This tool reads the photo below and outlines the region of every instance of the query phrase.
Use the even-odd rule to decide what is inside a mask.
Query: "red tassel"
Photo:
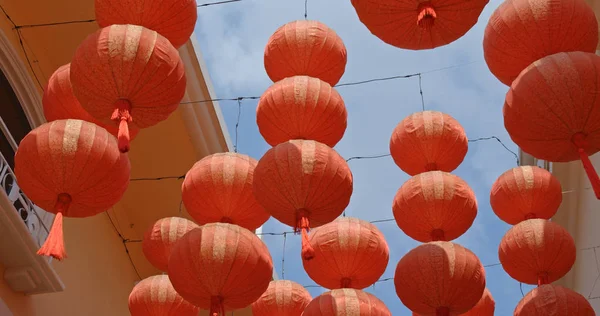
[[[434,22],[437,17],[437,15],[431,3],[429,2],[423,2],[421,3],[420,3],[418,8],[419,14],[417,19],[417,23],[418,25],[426,30],[428,30],[433,26]]]
[[[549,284],[548,273],[544,272],[542,272],[538,274],[538,287],[542,285]]]
[[[446,241],[445,238],[445,234],[443,230],[439,229],[434,229],[431,233],[431,234],[432,241]]]
[[[600,199],[600,178],[596,172],[594,167],[589,158],[585,150],[588,146],[587,135],[582,132],[578,132],[572,136],[572,143],[576,146],[585,171],[591,184],[597,199]]]
[[[351,283],[352,283],[350,278],[342,278],[341,283],[341,288],[351,288]]]
[[[111,119],[115,121],[119,121],[118,138],[118,145],[120,152],[125,153],[129,152],[130,146],[130,137],[129,128],[128,124],[133,121],[133,119],[130,113],[131,111],[131,105],[129,101],[124,99],[119,99],[115,104],[115,109],[111,117]]]
[[[448,307],[438,307],[436,311],[436,316],[450,316],[450,311]]]
[[[310,228],[310,223],[305,210],[299,210],[297,213],[297,227],[295,228],[296,232],[301,229],[302,239],[302,249],[301,254],[303,259],[308,261],[314,258],[315,254],[314,250],[310,243],[308,236],[308,231]]]
[[[211,299],[211,305],[209,314],[212,316],[219,316],[219,313],[221,316],[225,316],[225,309],[222,303],[222,298],[218,296],[212,296]]]
[[[39,255],[50,256],[60,261],[67,257],[66,251],[64,246],[63,227],[63,213],[67,212],[72,201],[70,195],[61,192],[58,196],[55,208],[56,215],[52,227],[46,240],[37,253]]]

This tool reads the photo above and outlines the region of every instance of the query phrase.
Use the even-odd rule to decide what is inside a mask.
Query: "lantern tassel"
[[[212,296],[211,298],[210,315],[213,316],[225,316],[225,310],[224,306],[222,302],[222,298],[218,296]]]
[[[600,178],[597,173],[589,157],[583,148],[579,148],[578,150],[584,169],[586,172],[591,184],[597,199],[600,199]]]
[[[66,251],[64,246],[63,225],[63,213],[67,212],[72,201],[70,195],[61,192],[58,196],[55,208],[56,215],[47,239],[37,253],[39,255],[50,256],[60,261],[67,257]]]
[[[129,128],[128,124],[133,121],[131,114],[131,105],[129,101],[124,99],[119,99],[115,104],[115,109],[110,120],[119,121],[118,136],[117,134],[118,141],[118,145],[120,152],[125,153],[129,152],[130,146],[130,137]]]
[[[300,210],[297,214],[297,218],[298,216],[296,231],[301,230],[302,238],[302,249],[301,253],[304,260],[310,260],[314,258],[315,254],[314,249],[311,245],[308,236],[308,231],[310,228],[310,222],[307,216],[305,210]]]
[[[585,150],[586,147],[588,147],[587,135],[582,132],[577,132],[572,137],[572,143],[576,146],[585,171],[591,184],[597,199],[600,199],[600,178],[598,175]]]
[[[549,283],[549,280],[548,273],[544,272],[540,272],[538,275],[538,287]]]
[[[434,23],[434,22],[437,17],[437,15],[430,1],[420,3],[418,9],[417,9],[419,13],[417,19],[417,25],[421,27],[426,30],[430,30]]]

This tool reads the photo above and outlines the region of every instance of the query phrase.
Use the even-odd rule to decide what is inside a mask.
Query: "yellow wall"
[[[27,296],[13,292],[4,282],[0,283],[0,297],[6,304],[15,316],[124,316],[129,315],[127,304],[129,294],[138,278],[125,252],[123,244],[115,231],[106,214],[104,213],[91,218],[81,219],[65,218],[64,229],[67,252],[69,257],[61,262],[53,261],[54,268],[60,276],[66,287],[65,292]],[[0,275],[3,275],[4,267],[0,266]]]

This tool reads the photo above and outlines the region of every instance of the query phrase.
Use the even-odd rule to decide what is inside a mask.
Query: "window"
[[[31,130],[31,126],[23,109],[6,76],[0,70],[0,124],[4,125],[0,127],[0,152],[6,160],[11,168],[14,169],[14,159],[15,151],[12,145],[17,145]],[[13,139],[16,144],[12,143]]]

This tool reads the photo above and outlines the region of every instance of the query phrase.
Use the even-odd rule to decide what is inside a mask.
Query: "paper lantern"
[[[258,300],[252,303],[252,316],[271,316],[275,315],[280,316],[301,316],[306,307],[312,299],[310,293],[303,287],[299,284],[295,282],[287,280],[279,280],[275,281],[271,281],[267,289]]]
[[[386,43],[399,48],[416,50],[429,49],[449,44],[466,34],[476,23],[483,9],[487,4],[489,0],[437,0],[425,1],[403,0],[381,0],[377,1],[367,0],[351,0],[353,5],[360,20],[369,30],[373,34]]]
[[[50,233],[43,246],[39,250],[37,254],[51,256],[60,261],[67,256],[63,242],[62,222],[63,216],[79,218],[93,216],[109,209],[120,200],[128,186],[130,174],[130,164],[127,155],[120,153],[115,138],[104,129],[92,123],[80,120],[57,120],[52,122],[43,124],[30,132],[23,138],[15,155],[15,173],[19,187],[31,200],[34,204],[47,211],[56,214]]]
[[[186,301],[175,291],[167,275],[155,275],[147,278],[137,283],[130,294],[128,304],[131,316],[197,316],[200,311],[200,309]]]
[[[253,195],[252,184],[257,161],[249,156],[235,153],[217,153],[206,157],[197,162],[188,172],[182,185],[182,199],[187,211],[193,219],[201,225],[214,222],[223,222],[235,224],[250,230],[255,230],[266,222],[270,216],[256,200]]]
[[[337,218],[342,213],[349,203],[353,188],[353,179],[352,174],[347,163],[336,151],[321,143],[309,140],[292,140],[276,146],[267,151],[259,161],[255,170],[253,185],[253,192],[258,202],[276,219],[302,233],[302,255],[305,260],[310,260],[314,254],[308,239],[308,230],[330,222]]]
[[[118,125],[119,149],[123,152],[129,151],[129,126],[140,129],[152,126],[168,118],[172,112],[176,110],[186,91],[186,80],[183,63],[178,52],[169,41],[156,32],[140,26],[132,25],[110,25],[89,35],[78,47],[72,60],[70,76],[74,93],[84,109],[102,123]]]
[[[344,316],[349,315],[372,316],[391,316],[391,313],[384,303],[372,294],[359,290],[358,289],[336,289],[322,294],[311,301],[304,311],[303,316]]]
[[[210,223],[194,229],[185,235],[173,246],[168,267],[168,274],[174,288],[183,298],[202,309],[210,310],[210,316],[225,316],[226,311],[244,308],[256,301],[267,290],[273,274],[273,263],[267,247],[258,237],[248,230],[236,225],[224,223]]]
[[[383,275],[389,260],[389,248],[382,233],[372,224],[355,218],[343,217],[333,222],[314,229],[309,236],[309,240],[314,250],[314,257],[310,260],[303,260],[304,268],[311,279],[319,285],[329,289],[349,288],[362,289],[372,285]]]
[[[399,262],[397,266],[394,281],[397,295],[405,306],[417,314],[442,316],[459,315],[468,311],[474,307],[482,297],[486,285],[484,268],[475,254],[460,245],[449,242],[430,242],[419,246],[408,252]]]
[[[484,57],[491,72],[503,83],[510,86],[513,81],[521,71],[535,61],[546,56],[561,52],[581,51],[594,53],[598,42],[598,25],[593,9],[583,0],[565,0],[557,1],[537,0],[533,1],[521,0],[508,0],[501,3],[491,16],[486,27],[483,41]]]
[[[93,123],[102,127],[115,136],[118,136],[118,127],[114,123],[108,124],[104,124],[90,115],[81,105],[73,93],[70,77],[70,63],[58,68],[49,79],[43,95],[43,109],[45,117],[48,122],[64,119],[77,119],[87,121]],[[133,140],[140,130],[133,128],[130,131],[130,139]]]
[[[280,81],[269,87],[260,98],[257,109],[257,123],[260,133],[271,146],[293,139],[309,139],[321,142],[331,147],[335,146],[342,138],[347,126],[347,113],[342,96],[327,83],[319,79],[306,76],[294,76]]]
[[[193,0],[95,0],[95,14],[98,25],[102,28],[114,24],[128,24],[139,25],[155,31],[165,37],[177,48],[181,47],[188,41],[194,30],[197,18],[197,3]]]
[[[447,114],[435,111],[425,111],[411,114],[399,123],[393,132],[390,142],[390,152],[394,161],[403,171],[412,176],[424,172],[438,170],[452,173],[463,161],[468,150],[468,139],[462,126],[453,118]]]
[[[142,243],[142,251],[149,262],[155,267],[163,271],[168,271],[168,261],[173,245],[188,232],[198,227],[195,223],[184,218],[176,217],[161,218],[146,230]]]
[[[276,82],[288,77],[304,75],[320,79],[333,86],[337,84],[344,73],[347,61],[347,51],[341,38],[331,29],[323,23],[316,21],[297,20],[286,24],[277,29],[269,39],[264,52],[264,63],[266,72],[272,81]]]
[[[494,316],[495,308],[495,302],[491,294],[487,288],[484,291],[483,295],[479,301],[474,307],[464,314],[460,314],[460,316]],[[413,312],[413,316],[423,316],[418,314],[417,314]]]
[[[557,211],[562,201],[562,191],[560,183],[550,172],[542,168],[535,166],[521,166],[509,170],[502,174],[492,186],[490,197],[490,203],[493,210],[498,217],[510,225],[515,225],[524,220],[536,218],[547,219],[552,218]]]
[[[431,171],[416,175],[404,183],[396,194],[392,207],[395,220],[399,227],[410,237],[420,242],[439,241],[449,241],[457,238],[464,234],[472,224],[477,214],[477,201],[474,193],[465,181],[457,176],[442,171]]]
[[[600,180],[588,156],[600,151],[600,100],[597,96],[600,87],[600,57],[594,54],[581,52],[571,52],[551,55],[538,60],[524,70],[514,82],[507,94],[504,109],[504,124],[513,141],[524,151],[539,159],[555,162],[566,162],[581,159],[597,197],[600,198]]]
[[[499,259],[505,271],[514,279],[522,283],[539,285],[551,283],[563,277],[572,267],[576,258],[576,249],[573,239],[567,231],[558,224],[550,221],[539,219],[530,219],[522,222],[512,227],[502,239],[499,248]]]
[[[556,285],[548,284],[535,288],[530,292],[520,301],[515,310],[514,316],[595,316],[596,314],[589,302],[584,296],[574,291],[564,287]]]

